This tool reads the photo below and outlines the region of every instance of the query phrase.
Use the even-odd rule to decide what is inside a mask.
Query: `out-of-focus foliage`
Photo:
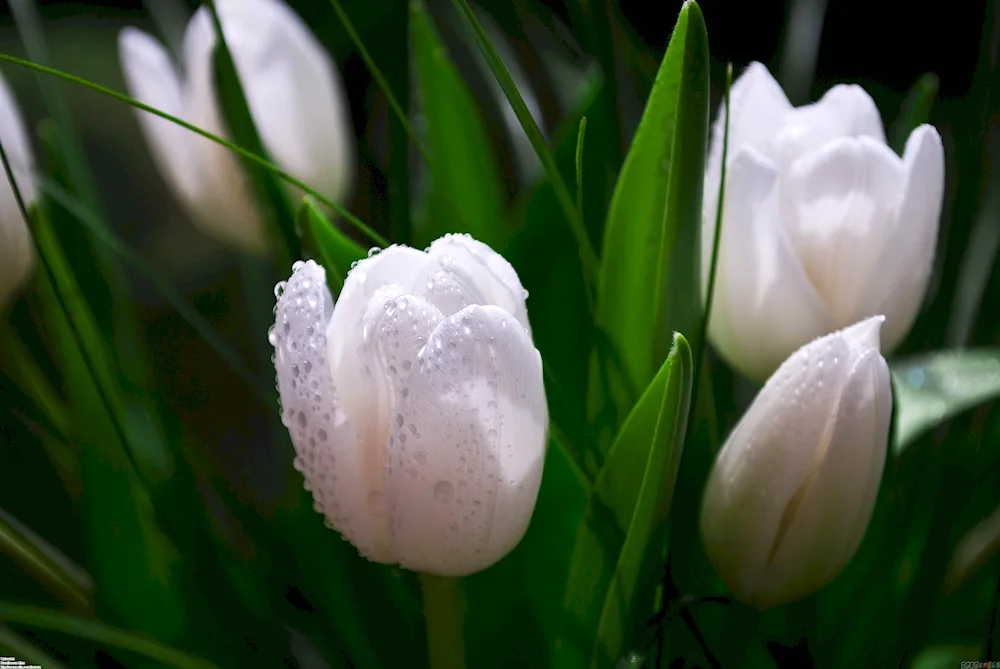
[[[470,8],[549,146],[541,160],[456,4],[442,0],[288,0],[341,68],[356,140],[356,189],[343,207],[390,242],[421,246],[448,231],[468,231],[510,259],[527,291],[533,338],[542,356],[552,429],[538,504],[524,540],[496,566],[461,581],[468,667],[955,666],[958,662],[996,659],[1000,416],[994,401],[1000,391],[1000,275],[995,266],[1000,243],[1000,86],[996,85],[1000,11],[993,0],[955,12],[909,6],[879,18],[855,0],[774,3],[608,3],[591,0],[481,0]],[[267,335],[276,285],[300,250],[325,266],[333,294],[374,241],[334,211],[281,185],[279,176],[256,165],[247,174],[278,250],[266,259],[247,257],[205,236],[186,218],[161,181],[129,105],[75,84],[7,62],[0,66],[24,112],[39,162],[39,201],[30,214],[40,253],[33,279],[0,315],[0,653],[47,667],[426,667],[427,645],[420,589],[415,574],[362,560],[313,510],[279,416]],[[895,405],[892,444],[872,522],[858,553],[840,577],[804,601],[757,613],[732,600],[706,560],[696,529],[702,489],[715,453],[757,391],[700,344],[699,229],[708,122],[718,113],[730,61],[737,73],[752,59],[769,64],[797,105],[817,99],[836,82],[860,82],[876,101],[893,148],[919,123],[934,123],[945,140],[946,194],[933,276],[917,322],[891,364]],[[0,52],[53,67],[123,92],[116,50],[118,30],[133,24],[155,34],[178,55],[193,0],[74,4],[12,0],[0,16]],[[259,151],[251,118],[224,51],[217,50],[215,71],[230,141]],[[601,266],[591,278],[586,247],[597,248]],[[578,131],[587,122],[577,170]]]

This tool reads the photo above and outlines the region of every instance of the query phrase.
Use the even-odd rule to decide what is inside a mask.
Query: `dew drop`
[[[316,437],[321,441],[326,441],[328,437],[326,430],[322,428],[317,430]]]
[[[452,483],[448,481],[438,481],[434,486],[434,498],[439,502],[445,504],[450,503],[454,496],[454,487]]]

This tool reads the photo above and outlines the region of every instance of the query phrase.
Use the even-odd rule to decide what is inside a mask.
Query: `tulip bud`
[[[717,572],[736,597],[762,609],[807,596],[835,578],[855,554],[871,518],[885,462],[892,405],[888,367],[880,352],[879,332],[885,317],[876,316],[811,342],[794,353],[766,383],[721,450],[706,486],[701,513],[701,530],[706,551]]]
[[[278,166],[338,203],[347,196],[352,177],[352,136],[344,93],[334,64],[302,20],[280,0],[218,0],[215,5],[254,121],[266,151]],[[251,251],[262,251],[266,244],[265,230],[237,158],[228,149],[148,112],[137,111],[140,124],[159,168],[172,191],[197,224],[210,234]],[[138,29],[126,28],[119,37],[120,58],[128,89],[138,100],[219,136],[227,136],[223,114],[216,94],[214,57],[217,35],[208,9],[202,6],[187,25],[183,48],[183,76],[176,70],[169,54],[158,41]]]
[[[794,109],[764,66],[754,62],[732,86],[725,198],[709,335],[717,351],[742,374],[759,381],[767,378],[788,355],[812,339],[879,313],[886,316],[883,339],[887,351],[899,344],[912,325],[926,290],[934,255],[944,187],[944,157],[940,136],[932,126],[921,125],[909,136],[902,159],[886,145],[880,115],[870,96],[857,85],[836,85],[816,103]],[[702,290],[706,292],[718,203],[725,110],[714,126],[706,174],[702,234]]]
[[[34,256],[30,232],[18,205],[15,194],[5,173],[0,172],[0,250],[0,304],[6,301],[26,280],[33,265]],[[8,158],[17,185],[26,206],[30,207],[38,196],[32,177],[34,170],[34,159],[23,120],[14,98],[4,78],[0,74],[0,139]]]
[[[312,261],[296,263],[288,283],[277,285],[276,324],[270,333],[283,415],[297,453],[295,462],[326,521],[371,560],[444,576],[464,576],[496,563],[520,541],[528,525],[540,485],[548,424],[540,355],[533,344],[525,306],[526,294],[513,268],[489,247],[465,235],[448,235],[434,242],[426,252],[397,245],[361,261],[350,271],[336,304],[327,289],[324,270]]]

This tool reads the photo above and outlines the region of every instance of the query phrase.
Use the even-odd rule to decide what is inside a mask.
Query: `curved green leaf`
[[[305,196],[299,210],[298,218],[300,227],[311,239],[320,263],[326,269],[328,287],[338,296],[353,263],[367,255],[365,249],[346,235],[329,220],[311,196]]]
[[[104,646],[128,650],[179,669],[213,669],[215,665],[205,660],[192,656],[136,633],[109,626],[97,621],[78,617],[59,612],[37,607],[20,605],[7,602],[0,602],[0,620],[8,623],[60,632],[91,641]]]
[[[658,567],[665,538],[665,520],[671,502],[685,434],[691,393],[693,363],[689,344],[683,336],[675,333],[673,347],[656,376],[625,421],[595,485],[586,514],[579,527],[564,600],[568,618],[558,644],[563,666],[579,666],[587,662],[584,654],[591,655],[591,662],[609,665],[622,656],[626,642],[639,632],[637,621],[646,622],[637,603],[645,596],[651,599],[653,588],[639,588]]]
[[[618,349],[634,387],[645,388],[667,354],[672,330],[692,332],[701,310],[697,268],[704,169],[708,138],[709,80],[709,58],[707,32],[698,4],[689,0],[682,9],[641,120],[619,178],[607,220],[598,293],[598,320]]]
[[[423,129],[430,162],[424,190],[416,205],[419,213],[415,216],[414,245],[423,247],[447,232],[467,232],[498,250],[502,250],[504,241],[503,218],[504,203],[501,176],[480,110],[440,40],[422,0],[410,2],[411,47],[415,66],[415,87],[423,120]]]
[[[918,356],[893,364],[891,370],[894,386],[894,398],[895,406],[893,451],[898,455],[927,431],[952,417],[981,403],[1000,397],[1000,349],[981,349],[979,350],[947,351]]]
[[[692,388],[693,364],[689,345],[682,335],[675,334],[673,347],[666,361],[628,419],[611,452],[602,477],[596,485],[597,493],[609,505],[619,521],[630,518],[624,543],[603,604],[591,667],[606,666],[618,659],[626,649],[625,644],[639,633],[649,612],[638,604],[645,599],[652,605],[652,585],[662,564],[661,552],[665,544],[665,520],[670,508],[684,441]],[[637,489],[635,481],[642,481]]]

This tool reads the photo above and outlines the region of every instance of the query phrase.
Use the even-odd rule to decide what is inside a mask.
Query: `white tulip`
[[[33,246],[28,226],[21,213],[13,190],[5,173],[0,167],[0,303],[4,302],[22,285],[29,275],[34,262]],[[37,191],[32,176],[34,169],[34,159],[24,122],[16,102],[4,78],[0,74],[0,139],[9,160],[17,185],[26,207],[30,207],[37,197]]]
[[[541,479],[548,424],[540,355],[533,344],[525,306],[526,294],[513,268],[489,247],[465,235],[448,235],[434,242],[426,252],[396,245],[355,264],[335,305],[327,288],[324,270],[312,261],[297,263],[287,284],[279,284],[275,326],[271,333],[284,424],[288,427],[297,455],[295,462],[329,527],[336,529],[368,559],[444,576],[462,576],[488,567],[506,555],[521,539],[531,518]]]
[[[810,340],[878,313],[886,316],[883,338],[886,351],[893,349],[910,329],[922,301],[934,256],[944,185],[944,157],[940,136],[932,126],[922,125],[909,136],[902,159],[886,145],[880,115],[870,96],[857,85],[836,85],[816,103],[794,109],[764,66],[753,62],[732,87],[724,212],[709,335],[718,352],[742,374],[759,381],[768,377],[787,356]],[[714,127],[705,179],[702,237],[702,292],[706,293],[715,226],[725,117],[724,109]]]
[[[706,551],[717,572],[736,597],[763,609],[807,596],[835,578],[855,554],[871,518],[885,462],[892,404],[888,366],[880,353],[879,332],[885,317],[876,316],[811,342],[791,355],[767,382],[722,448],[706,485],[701,512],[701,531]]]
[[[280,0],[217,0],[217,10],[253,118],[265,148],[277,165],[336,202],[343,201],[351,187],[353,142],[345,96],[334,63],[300,18]],[[258,253],[266,247],[266,233],[238,158],[227,149],[153,114],[137,111],[140,123],[158,166],[171,189],[196,223],[218,238]],[[122,30],[119,40],[120,58],[127,85],[134,98],[219,136],[229,136],[215,89],[213,55],[218,38],[208,9],[202,6],[187,25],[183,48],[183,76],[178,72],[165,48],[150,35],[133,28]]]

